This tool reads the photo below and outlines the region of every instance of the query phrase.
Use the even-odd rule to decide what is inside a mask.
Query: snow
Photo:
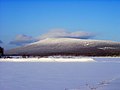
[[[95,62],[95,60],[91,58],[7,58],[3,59],[5,58],[0,58],[0,62]]]
[[[54,44],[58,43],[56,44],[63,43],[79,43],[85,46],[92,45],[96,46],[96,45],[100,44],[101,45],[106,43],[109,44],[120,44],[119,42],[110,41],[104,40],[96,40],[86,39],[88,40],[84,39],[80,39],[70,38],[46,38],[48,39],[44,39],[30,44],[29,44],[25,46],[33,45],[46,44]]]
[[[7,62],[0,62],[0,90],[120,90],[120,63],[118,63],[110,62],[109,64],[105,62],[101,63],[102,62],[96,62],[94,63],[88,62],[78,63],[80,62],[74,63],[70,62],[64,63],[55,62],[55,63],[48,62],[44,63],[37,63],[30,62],[32,63],[26,62],[21,63]],[[113,61],[118,58],[116,57],[109,58],[105,57],[106,58],[102,57],[99,58],[95,57],[94,60],[98,59],[103,61],[105,59],[109,59]],[[120,58],[117,59],[120,60]]]
[[[100,49],[104,49],[102,50],[111,49],[119,49],[115,47],[103,47],[101,48],[97,48]]]

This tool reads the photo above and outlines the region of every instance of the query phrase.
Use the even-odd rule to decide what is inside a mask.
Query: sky
[[[0,45],[6,49],[14,48],[14,47],[26,44],[26,43],[30,43],[42,38],[44,36],[50,36],[56,34],[60,37],[61,37],[61,35],[65,37],[67,34],[67,37],[72,37],[89,39],[108,40],[116,41],[120,42],[120,1],[118,0],[0,0]]]

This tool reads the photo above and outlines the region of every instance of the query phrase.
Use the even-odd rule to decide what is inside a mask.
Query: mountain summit
[[[59,55],[70,55],[77,56],[81,55],[86,56],[107,56],[120,55],[120,42],[107,41],[103,40],[93,40],[83,39],[67,38],[46,38],[48,39],[41,40],[24,46],[12,49],[5,52],[7,56],[8,55],[25,55],[42,56]]]

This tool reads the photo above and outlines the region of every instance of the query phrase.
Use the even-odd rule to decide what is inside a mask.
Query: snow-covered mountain
[[[93,40],[83,39],[67,38],[46,38],[48,39],[41,40],[37,42],[32,43],[24,46],[9,50],[5,52],[5,54],[10,55],[38,55],[42,56],[51,55],[76,55],[74,56],[78,55],[93,56],[98,56],[115,55],[120,55],[120,42],[107,41],[103,40]]]

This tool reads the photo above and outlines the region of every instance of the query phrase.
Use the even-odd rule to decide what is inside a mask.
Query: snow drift
[[[0,62],[95,62],[95,60],[91,58],[7,58],[3,59],[5,58],[0,58]]]

